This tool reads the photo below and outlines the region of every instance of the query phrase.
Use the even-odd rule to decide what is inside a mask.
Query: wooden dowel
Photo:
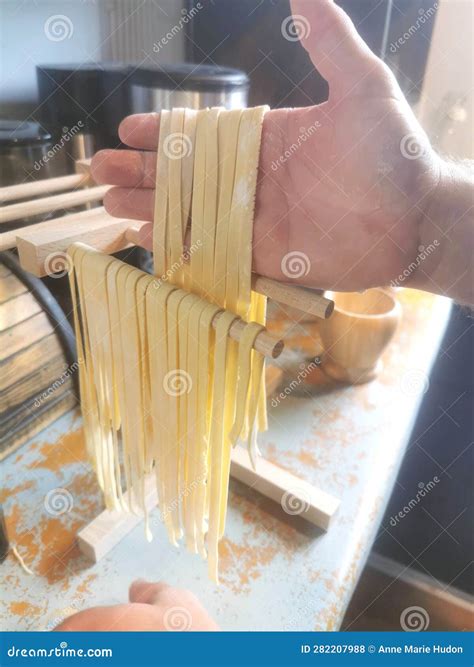
[[[141,245],[142,237],[148,227],[147,222],[128,221],[128,228],[121,219],[117,225],[117,219],[104,212],[99,216],[92,215],[88,221],[85,217],[91,212],[83,212],[84,219],[77,219],[78,224],[70,225],[71,216],[67,216],[45,223],[15,231],[20,258],[23,268],[38,276],[45,276],[45,258],[54,252],[65,253],[72,242],[81,242],[102,251],[113,252],[126,248],[130,243]],[[305,288],[283,285],[274,280],[254,275],[252,285],[254,290],[278,302],[297,308],[314,316],[326,319],[331,314],[334,306],[333,302]],[[267,356],[278,355],[278,349],[263,347],[258,350]]]
[[[94,201],[101,200],[111,186],[107,185],[104,185],[95,187],[43,198],[4,207],[0,209],[0,223],[32,216],[43,213],[68,208]]]
[[[84,159],[79,159],[75,161],[75,169],[76,173],[81,174],[88,175],[91,179],[91,166],[92,158],[82,158]]]
[[[266,357],[273,359],[279,358],[284,346],[283,341],[275,338],[264,329],[256,337],[254,343],[253,348],[258,351]],[[246,324],[241,318],[237,317],[233,322],[229,330],[229,334],[232,339],[239,341],[246,326]],[[98,249],[96,243],[91,247],[81,242],[73,241],[77,247],[90,252]],[[212,327],[216,330],[219,318],[224,311],[220,311],[214,317],[212,321]],[[64,263],[58,267],[58,271],[64,270]],[[155,282],[152,276],[149,276],[151,282]],[[121,236],[126,237],[125,229]],[[182,289],[177,287],[175,288],[180,291]]]
[[[291,306],[306,313],[326,320],[332,314],[334,307],[334,302],[320,295],[313,290],[301,287],[291,286],[277,282],[277,281],[253,274],[252,281],[252,288],[257,292],[280,303]],[[127,239],[132,243],[142,247],[149,242],[149,228],[142,223],[131,227],[127,230],[126,235]]]
[[[279,357],[284,347],[283,341],[275,338],[265,330],[263,330],[256,337],[253,348],[268,358],[275,359]],[[234,340],[239,341],[246,326],[245,322],[239,318],[232,323],[229,331],[230,337]],[[217,328],[218,319],[222,313],[217,313],[212,322],[213,329]]]
[[[54,192],[59,192],[63,190],[70,190],[84,186],[90,180],[88,174],[82,173],[76,173],[60,177],[44,179],[0,188],[0,203],[39,196]]]
[[[308,314],[324,319],[329,318],[334,309],[334,302],[316,293],[311,289],[289,285],[264,277],[253,274],[252,285],[254,290],[277,302],[290,306]]]

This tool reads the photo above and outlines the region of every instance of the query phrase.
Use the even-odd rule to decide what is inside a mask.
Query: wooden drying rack
[[[57,217],[14,230],[2,232],[2,224],[46,213],[60,211],[77,206],[100,203],[110,186],[95,186],[90,175],[90,160],[78,160],[76,164],[76,174],[0,188],[0,251],[17,248],[21,267],[36,276],[43,277],[53,272],[55,256],[64,259],[66,251],[72,243],[81,242],[105,253],[111,254],[140,243],[141,229],[147,223],[111,217],[101,205],[81,212]],[[243,449],[237,446],[232,454],[231,475],[280,504],[291,491],[291,500],[305,508],[302,517],[326,531],[329,523],[339,504],[338,500],[268,461],[259,458],[257,470],[253,470]],[[95,562],[102,557],[140,521],[141,517],[105,510],[77,535],[80,549]],[[332,314],[334,303],[310,289],[288,285],[253,274],[252,289],[281,304],[295,308],[317,318],[326,319]],[[255,348],[270,358],[277,358],[283,349],[283,343],[263,330],[255,340]],[[158,502],[151,478],[146,480],[147,504],[151,510]],[[231,336],[238,340],[244,325],[243,321],[236,321]],[[26,199],[19,203],[8,203]]]

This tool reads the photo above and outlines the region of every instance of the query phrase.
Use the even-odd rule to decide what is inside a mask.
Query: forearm
[[[427,291],[448,296],[461,303],[470,305],[474,305],[473,276],[474,234],[474,176],[473,163],[456,163],[443,162],[439,184],[425,208],[419,231],[420,249],[420,259],[418,267],[410,280],[410,286]]]

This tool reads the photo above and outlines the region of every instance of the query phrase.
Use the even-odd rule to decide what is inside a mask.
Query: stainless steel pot
[[[229,109],[246,107],[248,94],[249,80],[246,74],[240,70],[210,65],[186,63],[178,65],[165,65],[160,68],[140,69],[135,72],[131,81],[131,101],[133,113],[142,113],[177,107],[185,107],[197,109],[215,106],[222,106]]]
[[[53,176],[57,162],[50,159],[48,153],[53,147],[51,134],[43,129],[38,123],[15,120],[1,119],[0,124],[0,186],[15,185],[30,180],[43,179]]]

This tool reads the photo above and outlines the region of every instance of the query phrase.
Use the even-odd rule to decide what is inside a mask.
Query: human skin
[[[219,630],[218,626],[210,617],[196,597],[189,591],[172,587],[162,582],[155,583],[137,580],[129,587],[129,604],[96,607],[78,612],[65,620],[53,630],[58,631],[100,631],[104,632],[121,631],[212,631]]]
[[[404,280],[404,285],[446,295],[465,302],[472,302],[472,273],[473,179],[471,171],[451,165],[437,155],[409,106],[389,68],[364,44],[347,15],[330,0],[293,0],[293,12],[306,18],[310,27],[302,41],[318,71],[329,81],[329,101],[313,107],[271,110],[264,116],[253,234],[253,271],[268,277],[332,290],[353,291],[392,283],[417,259],[421,248],[434,244],[437,250]],[[125,118],[119,129],[121,140],[135,150],[102,150],[93,158],[92,171],[95,181],[114,185],[103,201],[108,212],[115,216],[151,221],[153,213],[156,153],[159,130],[159,114],[140,114]],[[289,276],[288,264],[294,254],[304,252],[304,270]],[[142,232],[143,245],[151,249],[151,223]]]

